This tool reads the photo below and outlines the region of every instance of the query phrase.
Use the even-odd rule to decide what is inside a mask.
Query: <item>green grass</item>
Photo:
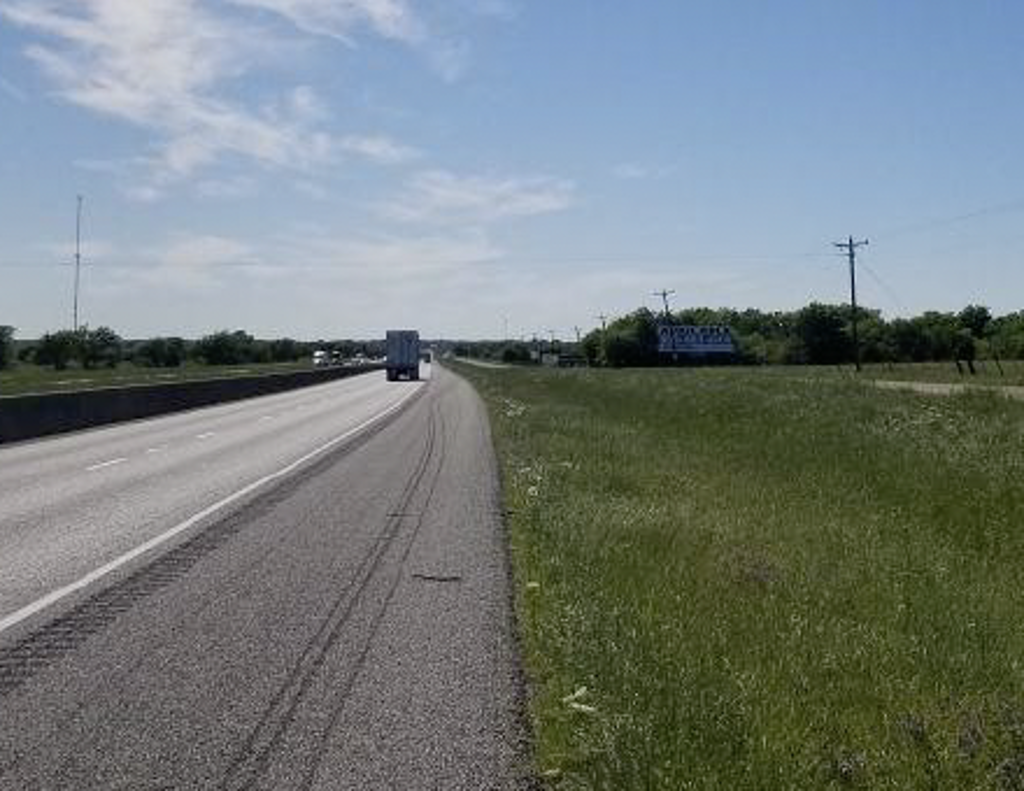
[[[841,379],[810,380],[731,370],[557,371],[458,367],[487,401],[503,473],[539,773],[558,789],[1022,788],[1024,778],[1024,405],[984,394],[935,399],[870,389]]]
[[[891,364],[873,363],[864,365],[859,378],[904,381],[946,383],[957,383],[990,387],[995,386],[1024,386],[1024,361],[1013,360],[997,363],[990,361],[975,361],[976,374],[971,375],[965,363],[961,363],[962,368],[958,370],[954,362],[930,363],[897,363]],[[855,372],[852,365],[840,366],[810,366],[801,368],[790,366],[771,368],[765,370],[786,375],[799,374],[802,370],[806,375],[823,376],[854,376]]]
[[[0,396],[83,390],[144,384],[152,384],[201,379],[281,373],[311,368],[309,361],[294,363],[252,364],[233,366],[210,366],[188,363],[178,368],[147,368],[124,363],[115,368],[101,368],[90,370],[72,368],[62,371],[56,371],[51,368],[22,364],[8,370],[0,371]]]

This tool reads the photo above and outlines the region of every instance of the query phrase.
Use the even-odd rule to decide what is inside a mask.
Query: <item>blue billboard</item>
[[[716,325],[703,326],[697,325],[676,325],[660,324],[658,328],[658,349],[660,353],[681,354],[734,354],[735,348],[729,327]]]

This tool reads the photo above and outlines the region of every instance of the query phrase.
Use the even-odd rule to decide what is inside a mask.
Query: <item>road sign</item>
[[[658,326],[658,349],[660,353],[683,354],[732,354],[735,350],[730,329],[726,326],[671,325],[663,324]]]

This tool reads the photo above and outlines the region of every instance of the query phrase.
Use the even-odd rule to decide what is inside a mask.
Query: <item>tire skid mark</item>
[[[430,481],[427,493],[418,519],[405,546],[385,599],[373,622],[372,626],[355,662],[338,695],[338,702],[331,711],[326,727],[322,728],[315,737],[315,748],[308,757],[308,765],[299,788],[306,791],[314,786],[328,741],[343,713],[349,697],[360,675],[403,576],[402,572],[421,529],[428,509],[433,500],[438,480],[444,467],[445,457],[445,427],[443,418],[438,411],[437,417],[440,424],[441,446],[436,469]]]
[[[408,522],[404,514],[422,489],[426,478],[426,499],[420,515],[408,536],[397,562],[398,569],[383,598],[383,602],[372,615],[367,634],[350,668],[346,669],[335,709],[331,711],[328,726],[319,729],[314,739],[315,749],[305,762],[289,757],[289,764],[307,767],[302,787],[308,787],[314,781],[325,742],[340,714],[363,665],[401,577],[400,571],[414,543],[443,466],[444,431],[436,425],[442,420],[436,406],[432,404],[423,451],[395,506],[388,511],[382,530],[333,605],[260,718],[217,787],[229,791],[254,788],[272,767],[274,758],[287,738],[309,693],[326,661],[364,600],[364,592],[388,569],[380,567]],[[433,465],[433,473],[426,477]]]

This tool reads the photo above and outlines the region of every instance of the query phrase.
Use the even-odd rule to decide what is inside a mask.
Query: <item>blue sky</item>
[[[785,309],[848,298],[844,264],[830,244],[851,234],[872,240],[862,258],[861,301],[894,316],[983,302],[999,313],[1020,309],[1024,284],[1024,105],[1018,95],[1024,68],[1024,6],[1011,0],[704,0],[557,0],[0,0],[0,321],[27,337],[70,324],[75,195],[85,196],[81,319],[131,337],[243,328],[262,336],[330,337],[379,336],[389,326],[416,326],[430,336],[493,337],[542,334],[592,328],[598,316],[659,304],[652,291],[675,289],[674,304]]]

